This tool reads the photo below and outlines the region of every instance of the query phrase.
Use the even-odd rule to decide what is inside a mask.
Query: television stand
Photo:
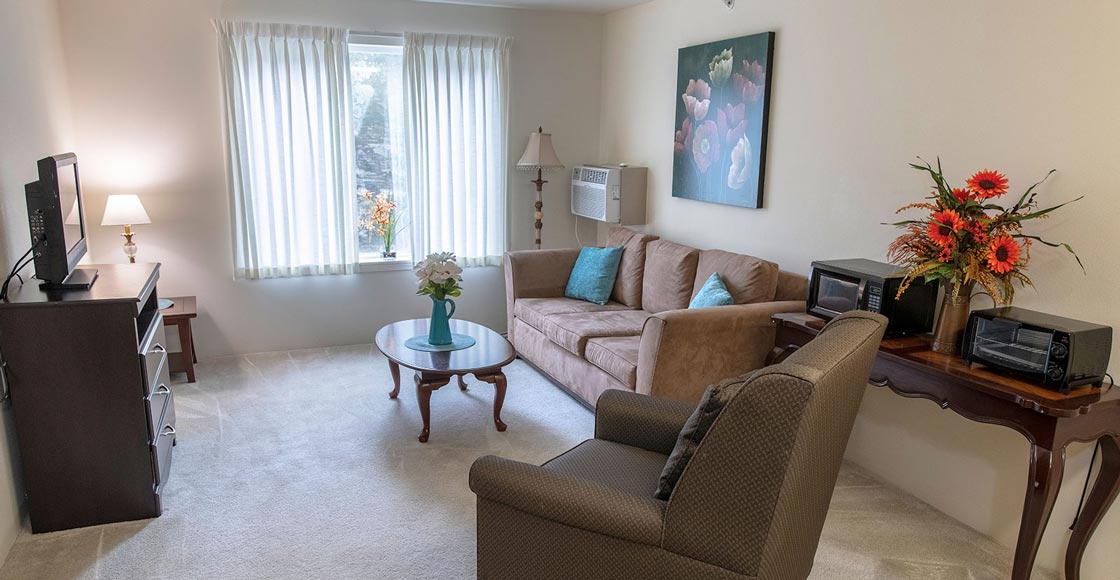
[[[47,282],[42,282],[39,287],[45,291],[89,290],[92,286],[98,276],[98,269],[75,268],[61,283],[55,284]]]

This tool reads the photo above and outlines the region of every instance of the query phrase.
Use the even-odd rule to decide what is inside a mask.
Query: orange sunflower
[[[959,203],[964,204],[973,198],[972,192],[967,189],[961,188],[954,188],[952,192],[954,196],[955,196]]]
[[[1006,177],[997,171],[993,171],[986,169],[973,175],[967,182],[968,189],[979,199],[987,199],[1000,196],[1008,192],[1009,181]]]
[[[1021,247],[1012,237],[1004,235],[993,239],[988,249],[987,262],[988,267],[994,272],[1001,275],[1006,274],[1015,268],[1021,256]]]
[[[942,211],[934,212],[931,216],[931,220],[928,226],[928,235],[931,240],[943,247],[947,247],[951,245],[955,242],[954,234],[965,228],[967,224],[956,211],[947,209]]]

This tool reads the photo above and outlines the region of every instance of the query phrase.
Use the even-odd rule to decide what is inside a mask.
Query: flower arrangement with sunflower
[[[1052,247],[1063,247],[1081,264],[1080,260],[1069,244],[1049,242],[1037,236],[1024,233],[1023,223],[1030,220],[1045,219],[1054,211],[1083,198],[1042,209],[1038,205],[1036,189],[1055,171],[1050,171],[1043,179],[1029,188],[1009,208],[992,201],[1009,193],[1009,180],[999,172],[985,169],[968,178],[965,188],[952,188],[944,177],[939,160],[936,169],[928,163],[910,165],[930,175],[935,183],[928,201],[907,205],[896,211],[925,210],[929,215],[922,219],[903,221],[891,224],[905,231],[889,246],[888,257],[892,262],[908,268],[898,294],[902,295],[914,280],[921,278],[928,282],[939,279],[953,297],[971,293],[971,288],[978,283],[999,305],[1012,303],[1017,280],[1022,286],[1034,286],[1025,271],[1030,261],[1032,244],[1036,242]]]

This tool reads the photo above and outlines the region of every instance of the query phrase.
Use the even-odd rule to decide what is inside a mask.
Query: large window
[[[358,246],[362,262],[408,261],[410,252],[407,193],[401,185],[406,171],[403,141],[404,103],[402,81],[402,48],[399,42],[351,38],[350,55],[354,131]]]

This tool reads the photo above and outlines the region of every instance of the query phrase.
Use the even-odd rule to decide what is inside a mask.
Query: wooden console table
[[[905,397],[928,399],[970,420],[1009,427],[1023,435],[1031,445],[1029,477],[1023,513],[1014,559],[1012,580],[1029,580],[1039,547],[1063,479],[1066,447],[1073,442],[1100,442],[1103,458],[1099,474],[1069,541],[1065,562],[1065,579],[1079,580],[1082,556],[1091,537],[1120,491],[1120,390],[1080,389],[1065,395],[993,372],[980,365],[971,366],[960,357],[940,354],[931,350],[929,336],[884,339],[869,382]],[[776,345],[770,362],[777,361],[814,338],[823,326],[823,321],[805,314],[777,314],[773,319],[777,326]]]

